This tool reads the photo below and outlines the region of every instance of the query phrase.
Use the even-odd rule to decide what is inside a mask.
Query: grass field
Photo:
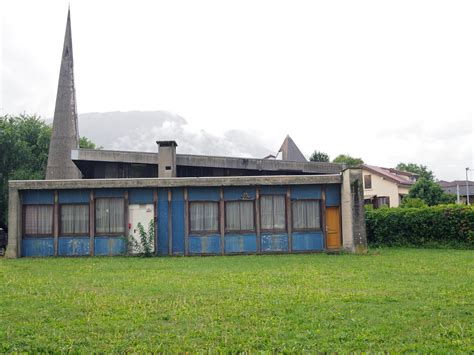
[[[474,351],[474,251],[456,250],[383,249],[363,256],[351,255],[292,255],[172,258],[68,258],[0,260],[0,352],[25,351],[123,352],[128,351],[261,351],[376,351],[465,352]]]

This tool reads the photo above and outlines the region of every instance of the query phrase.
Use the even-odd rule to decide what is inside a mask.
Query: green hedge
[[[366,211],[367,238],[370,246],[406,246],[429,247],[449,247],[474,249],[474,207],[454,205],[442,205],[433,207],[411,208],[383,208]]]

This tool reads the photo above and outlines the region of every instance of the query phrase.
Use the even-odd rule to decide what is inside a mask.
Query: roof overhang
[[[283,175],[269,176],[208,177],[172,178],[144,178],[122,179],[89,179],[67,180],[9,180],[9,188],[20,190],[39,190],[62,189],[86,189],[109,188],[155,188],[178,187],[230,186],[289,185],[333,184],[340,184],[342,181],[342,174],[329,174],[325,175],[310,175],[288,176]]]

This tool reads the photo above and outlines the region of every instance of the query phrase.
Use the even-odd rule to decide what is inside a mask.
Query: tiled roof
[[[398,184],[407,185],[413,185],[416,181],[417,174],[412,174],[405,172],[399,171],[395,169],[390,168],[386,168],[364,164],[361,167],[373,173],[388,179]]]

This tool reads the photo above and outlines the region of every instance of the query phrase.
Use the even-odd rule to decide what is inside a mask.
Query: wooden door
[[[326,207],[326,243],[327,249],[340,249],[341,245],[340,220],[340,211],[339,207]]]

